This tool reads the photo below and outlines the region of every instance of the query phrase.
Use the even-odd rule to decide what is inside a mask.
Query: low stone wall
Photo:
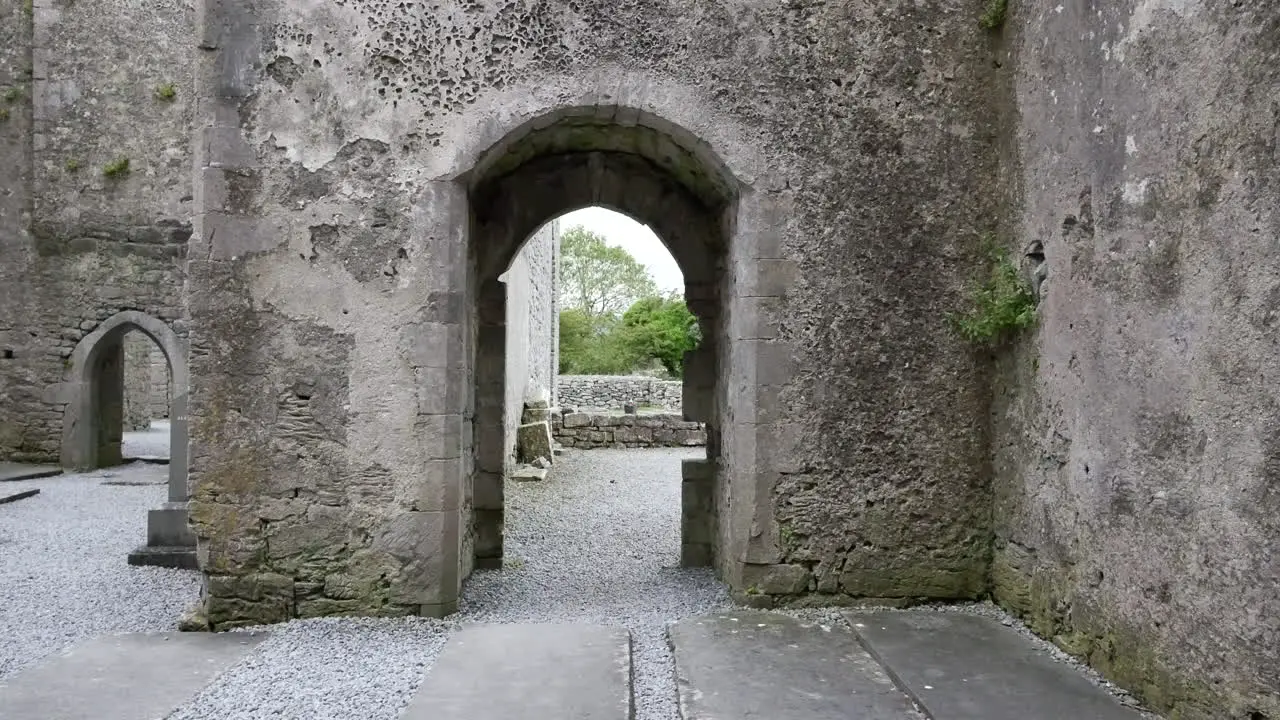
[[[680,414],[642,414],[638,415],[578,413],[552,415],[552,431],[554,439],[564,447],[586,449],[607,447],[612,448],[681,447],[705,446],[706,442],[706,430],[702,423],[684,420]]]
[[[557,381],[557,402],[562,407],[620,410],[624,403],[630,401],[638,404],[679,411],[682,406],[682,380],[663,380],[641,376],[559,375]]]

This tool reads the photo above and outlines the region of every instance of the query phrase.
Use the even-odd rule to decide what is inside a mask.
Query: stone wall
[[[167,362],[161,348],[142,332],[134,331],[124,335],[124,431],[147,429],[153,420],[168,418],[171,392]]]
[[[999,157],[992,145],[999,106],[991,98],[998,57],[973,5],[745,1],[693,3],[335,2],[206,3],[200,19],[197,227],[190,246],[192,515],[210,585],[205,603],[218,627],[280,619],[305,612],[298,598],[348,601],[342,608],[384,614],[449,612],[476,547],[501,534],[502,424],[490,415],[504,404],[497,278],[536,227],[565,212],[596,203],[619,209],[653,226],[680,266],[706,342],[691,374],[714,468],[714,563],[730,586],[796,595],[967,598],[984,593],[990,552],[988,445],[975,426],[988,410],[980,355],[952,333],[948,318],[984,260],[978,239],[994,218]]]
[[[63,437],[64,383],[77,368],[68,367],[77,342],[106,319],[125,309],[139,310],[166,321],[185,335],[183,302],[184,262],[192,209],[191,146],[193,8],[182,0],[144,0],[134,3],[64,3],[57,0],[0,0],[0,109],[0,227],[0,458],[44,462],[58,461]]]
[[[552,414],[552,437],[564,447],[587,449],[607,447],[615,448],[682,447],[705,446],[707,441],[706,427],[702,423],[684,420],[682,416],[673,414],[576,413]]]
[[[123,432],[148,429],[152,418],[152,376],[150,358],[153,342],[140,332],[130,332],[125,335],[123,342],[124,347],[123,354],[124,365],[123,372]]]
[[[1037,329],[1003,359],[993,386],[994,530],[993,592],[1000,603],[1027,618],[1032,627],[1172,718],[1280,718],[1280,398],[1280,355],[1276,351],[1280,281],[1280,65],[1276,61],[1280,5],[1264,0],[1230,3],[1105,0],[1088,4],[1016,4],[1008,26],[1018,126],[1011,129],[1009,245],[1019,249],[1039,240],[1049,269]]]
[[[642,405],[679,411],[682,406],[683,382],[678,380],[663,380],[642,376],[559,375],[557,381],[559,392],[559,404],[565,407],[593,409],[620,409],[624,403],[629,401]]]
[[[558,222],[552,222],[539,229],[523,246],[501,278],[506,288],[504,455],[514,461],[516,445],[516,434],[525,404],[531,401],[543,401],[551,405],[556,391],[554,382],[558,361],[558,329],[557,294],[555,287],[559,234]]]

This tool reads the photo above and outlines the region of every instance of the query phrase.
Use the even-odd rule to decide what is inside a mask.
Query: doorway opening
[[[640,122],[621,126],[592,107],[530,122],[490,150],[466,177],[471,215],[468,249],[473,327],[472,440],[467,492],[471,522],[461,547],[464,578],[474,568],[503,568],[506,497],[504,485],[510,469],[512,410],[508,408],[509,284],[522,249],[548,231],[560,239],[563,254],[564,215],[585,209],[613,211],[654,229],[682,274],[684,304],[695,320],[697,345],[681,355],[680,418],[705,430],[705,455],[681,462],[680,510],[680,560],[686,566],[716,565],[717,509],[725,494],[715,472],[722,448],[719,398],[728,391],[724,373],[719,372],[729,353],[723,298],[728,294],[727,257],[737,195],[727,173],[707,158],[694,139],[681,130],[633,110]],[[548,389],[545,404],[540,398],[520,420],[537,420],[537,410],[551,408],[554,392]],[[588,442],[606,437],[601,430],[587,431]],[[623,432],[623,443],[638,443],[637,436]],[[563,407],[566,398],[553,398]],[[570,423],[562,416],[562,430]]]

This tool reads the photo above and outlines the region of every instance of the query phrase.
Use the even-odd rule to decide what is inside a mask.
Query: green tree
[[[625,343],[636,357],[657,359],[672,377],[682,377],[684,354],[697,347],[700,340],[700,329],[696,318],[679,297],[650,296],[637,301],[624,313],[622,321]]]
[[[640,298],[656,294],[656,285],[645,267],[623,248],[608,245],[603,237],[580,226],[572,226],[561,235],[560,282],[560,301],[563,308],[581,310],[595,319],[620,313]]]
[[[593,317],[581,309],[572,308],[560,311],[559,372],[563,374],[624,374],[632,371],[643,358],[627,343],[625,331],[620,320],[615,316]]]

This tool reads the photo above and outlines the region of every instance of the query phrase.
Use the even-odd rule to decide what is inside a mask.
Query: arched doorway
[[[571,211],[593,206],[617,211],[651,227],[667,246],[684,276],[686,302],[700,324],[702,343],[686,358],[683,406],[686,418],[707,424],[707,459],[685,462],[682,487],[681,564],[722,566],[736,559],[721,551],[719,512],[730,494],[723,472],[727,430],[723,409],[735,391],[726,371],[733,358],[725,305],[735,294],[730,266],[730,247],[738,206],[738,183],[727,170],[687,132],[639,111],[617,108],[607,114],[593,107],[564,110],[521,126],[493,147],[462,177],[471,210],[467,250],[469,315],[474,362],[469,404],[473,443],[465,460],[465,508],[470,505],[469,530],[464,525],[459,558],[464,578],[472,567],[502,567],[507,423],[504,383],[507,299],[501,277],[527,240],[544,224]],[[621,125],[614,118],[630,116],[631,122]]]
[[[163,321],[139,311],[122,311],[104,321],[78,343],[69,359],[66,388],[68,401],[64,411],[61,462],[64,467],[77,470],[88,470],[122,463],[121,436],[123,417],[125,336],[132,331],[142,332],[161,349],[169,369],[169,454],[167,503],[148,514],[147,547],[130,555],[130,563],[195,567],[194,547],[195,540],[188,525],[186,502],[188,498],[188,445],[187,400],[188,374],[185,342]]]

